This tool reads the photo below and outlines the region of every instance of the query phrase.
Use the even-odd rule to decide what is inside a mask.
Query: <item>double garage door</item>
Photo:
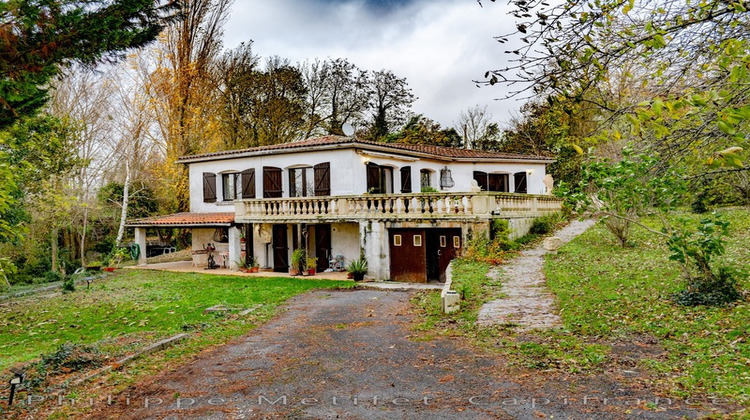
[[[452,259],[457,255],[461,247],[461,229],[424,228],[426,229],[389,229],[389,244],[391,281],[424,283],[431,281],[445,282],[445,270]]]

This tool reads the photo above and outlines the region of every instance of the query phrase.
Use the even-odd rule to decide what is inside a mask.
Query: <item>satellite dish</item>
[[[349,137],[350,137],[355,133],[355,129],[354,128],[351,124],[347,123],[346,123],[342,126],[342,130],[345,135]]]

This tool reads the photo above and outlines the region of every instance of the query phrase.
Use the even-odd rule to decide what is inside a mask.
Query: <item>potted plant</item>
[[[317,262],[317,258],[315,257],[307,257],[306,262],[307,270],[309,275],[312,276],[316,274]]]
[[[258,273],[260,268],[260,265],[258,259],[254,257],[251,258],[252,262],[250,269],[252,273]]]
[[[365,275],[368,271],[368,267],[367,260],[363,257],[361,257],[357,260],[353,260],[348,264],[347,270],[352,274],[352,278],[356,281],[362,281]]]
[[[306,258],[306,254],[305,249],[299,248],[294,250],[291,259],[291,263],[289,269],[289,275],[300,275],[304,268],[303,265]]]
[[[235,262],[241,272],[250,273],[251,271],[249,263],[244,259],[239,259],[241,260],[235,261]]]

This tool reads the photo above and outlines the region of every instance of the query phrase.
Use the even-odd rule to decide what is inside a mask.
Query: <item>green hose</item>
[[[140,248],[139,244],[132,244],[129,249],[130,250],[130,254],[133,260],[138,260],[138,259],[140,255]]]

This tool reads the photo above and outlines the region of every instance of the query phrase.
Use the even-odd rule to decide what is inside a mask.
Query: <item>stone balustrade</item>
[[[477,219],[482,217],[489,218],[494,216],[533,217],[561,210],[561,199],[549,196],[502,193],[479,193],[423,193],[401,194],[367,194],[359,196],[338,196],[250,199],[235,201],[235,221],[262,222],[283,222],[381,220]]]

